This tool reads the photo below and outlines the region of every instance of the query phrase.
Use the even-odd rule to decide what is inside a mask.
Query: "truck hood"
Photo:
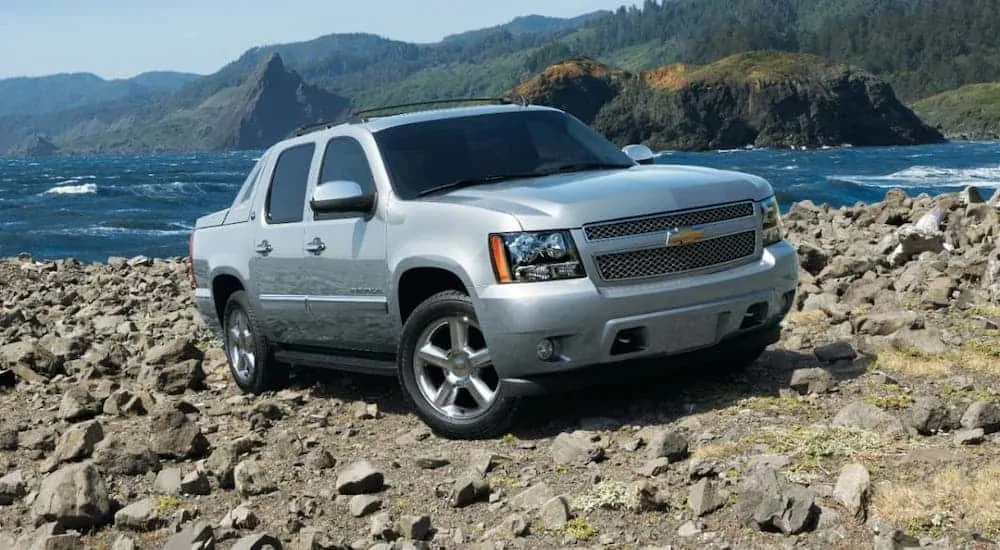
[[[774,193],[770,185],[762,178],[744,173],[692,166],[668,165],[645,165],[624,169],[571,173],[464,188],[427,200],[431,202],[457,203],[511,214],[517,218],[525,230],[570,229],[589,223],[742,200],[762,200]]]

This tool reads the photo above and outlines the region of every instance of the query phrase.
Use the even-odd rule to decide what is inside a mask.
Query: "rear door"
[[[253,224],[252,256],[249,265],[251,279],[270,338],[278,342],[292,344],[300,343],[305,339],[306,315],[306,294],[303,289],[304,220],[307,189],[316,151],[316,143],[304,143],[289,147],[278,154],[256,223]]]
[[[304,241],[322,243],[323,249],[305,253],[304,264],[309,295],[307,306],[311,322],[308,328],[308,338],[311,344],[342,351],[391,352],[395,350],[394,332],[388,311],[387,298],[389,278],[386,256],[386,227],[384,209],[380,208],[372,164],[361,140],[345,135],[331,138],[324,146],[320,172],[311,185],[333,181],[353,181],[376,199],[371,211],[331,214],[309,214]]]

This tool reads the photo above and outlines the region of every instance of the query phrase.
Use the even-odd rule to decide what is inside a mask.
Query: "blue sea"
[[[228,206],[260,151],[226,153],[166,155],[134,157],[73,157],[44,160],[0,160],[0,258],[28,252],[37,258],[74,258],[85,261],[105,261],[110,256],[186,256],[188,236],[197,217]],[[657,161],[661,163],[695,164],[743,171],[763,176],[773,184],[784,209],[794,201],[806,199],[838,206],[879,201],[890,187],[903,187],[914,195],[923,192],[934,194],[954,191],[973,184],[991,193],[1000,186],[1000,142],[956,142],[942,145],[877,148],[835,148],[805,151],[753,149],[701,153],[664,152]]]

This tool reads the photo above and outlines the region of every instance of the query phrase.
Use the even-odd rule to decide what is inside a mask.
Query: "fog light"
[[[550,339],[546,338],[539,341],[536,348],[536,352],[539,359],[543,361],[548,361],[555,355],[555,343]]]

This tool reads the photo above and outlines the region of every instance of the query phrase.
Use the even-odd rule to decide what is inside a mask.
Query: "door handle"
[[[314,239],[305,245],[305,250],[309,252],[314,254],[318,254],[326,248],[325,244],[319,237],[315,237]]]
[[[267,240],[263,240],[255,246],[255,251],[259,254],[266,254],[270,253],[273,249],[269,242]]]

